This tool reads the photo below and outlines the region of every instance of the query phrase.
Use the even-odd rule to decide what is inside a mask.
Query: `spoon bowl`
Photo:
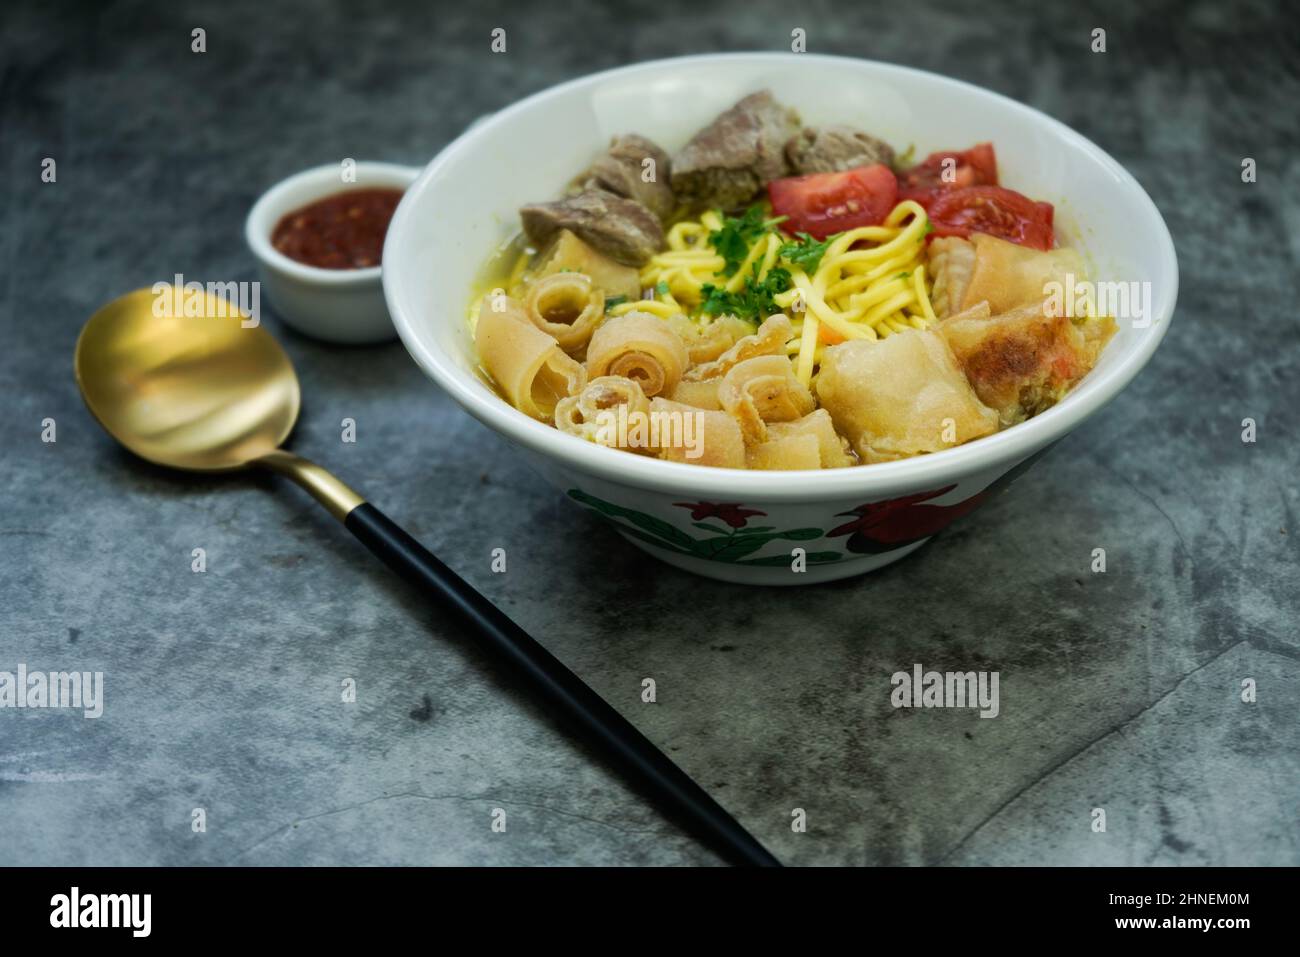
[[[113,437],[137,455],[156,464],[193,471],[228,471],[243,468],[276,450],[292,431],[300,409],[300,386],[290,359],[272,336],[225,300],[209,293],[178,296],[170,285],[164,293],[144,288],[121,297],[98,310],[85,325],[77,341],[74,364],[76,378],[90,412]],[[192,314],[175,314],[177,305]]]

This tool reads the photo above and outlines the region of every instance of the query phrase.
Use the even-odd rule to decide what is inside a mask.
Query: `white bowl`
[[[754,53],[697,56],[645,63],[580,78],[526,98],[466,132],[438,155],[407,192],[392,221],[385,245],[383,283],[397,332],[420,367],[470,413],[514,443],[559,490],[610,521],[630,540],[658,557],[694,572],[729,581],[784,585],[823,581],[871,571],[904,556],[953,518],[967,511],[1114,397],[1148,361],[1164,335],[1175,306],[1178,278],[1173,242],[1158,210],[1133,177],[1097,146],[1039,111],[963,82],[896,65],[809,54]],[[1061,244],[1082,247],[1098,280],[1151,282],[1152,312],[1147,325],[1123,320],[1097,366],[1058,406],[1006,431],[942,452],[896,462],[813,472],[736,471],[661,461],[601,447],[559,432],[522,414],[498,397],[481,379],[466,316],[474,281],[493,252],[518,229],[518,206],[551,198],[616,134],[636,131],[674,152],[701,126],[743,95],[767,87],[811,124],[836,122],[856,125],[916,155],[991,140],[996,146],[1002,183],[1034,198],[1055,202]],[[719,512],[709,504],[738,504],[762,515],[696,518],[681,503],[702,503],[696,515]],[[803,549],[806,571],[798,571],[798,549]],[[745,524],[734,530],[724,517]]]
[[[380,266],[357,269],[324,269],[297,262],[276,250],[269,239],[282,216],[309,203],[347,190],[386,187],[405,189],[419,176],[419,168],[373,162],[357,162],[354,181],[343,181],[341,163],[311,168],[279,182],[260,197],[251,210],[245,224],[246,241],[259,263],[259,279],[271,305],[285,322],[302,333],[326,341],[343,344],[365,344],[391,340],[395,335],[382,287]]]

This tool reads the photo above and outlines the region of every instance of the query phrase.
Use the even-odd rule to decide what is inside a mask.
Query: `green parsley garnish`
[[[785,217],[766,218],[763,204],[754,204],[740,218],[725,217],[721,229],[710,232],[708,242],[724,260],[724,267],[718,274],[727,277],[733,276],[748,255],[752,244],[779,223],[784,221]]]
[[[661,297],[669,295],[670,289],[666,281],[662,280],[656,284],[655,289],[656,294]]]
[[[782,310],[774,301],[775,296],[790,289],[792,284],[789,271],[780,267],[771,269],[761,282],[758,278],[760,265],[757,261],[752,266],[752,275],[746,277],[744,287],[737,293],[728,292],[725,288],[706,283],[702,288],[703,298],[701,313],[708,315],[732,314],[742,319],[756,323]]]
[[[832,235],[819,242],[805,232],[799,232],[796,241],[783,244],[778,251],[779,258],[793,265],[802,268],[810,275],[815,273],[829,245],[839,234]]]
[[[607,297],[605,300],[605,311],[607,312],[614,307],[627,301],[628,297],[625,295],[617,295],[619,296]]]

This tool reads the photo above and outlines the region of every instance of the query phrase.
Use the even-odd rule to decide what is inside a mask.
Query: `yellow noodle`
[[[759,257],[765,253],[775,239],[774,235],[769,234],[765,241],[751,246],[746,257],[724,286],[727,292],[735,293],[743,289],[745,283],[752,275],[752,265]],[[722,268],[723,262],[722,257],[716,257],[718,261],[718,268]]]
[[[723,226],[723,222],[720,212],[711,210],[704,213],[701,217],[700,221],[707,231],[711,232],[721,230]]]
[[[834,253],[829,248],[823,261],[828,258],[841,264],[875,262],[904,251],[909,246],[917,243],[918,238],[924,238],[926,221],[918,220],[899,231],[891,238],[875,247],[867,249],[857,249]],[[850,237],[857,230],[844,234]]]
[[[880,225],[850,229],[829,241],[813,275],[779,256],[780,247],[791,238],[773,229],[751,241],[745,255],[729,278],[720,276],[726,261],[710,244],[708,235],[724,228],[723,215],[712,209],[696,219],[677,222],[667,232],[667,249],[656,255],[641,269],[640,280],[645,289],[663,290],[637,302],[622,303],[609,310],[613,316],[641,311],[665,319],[677,314],[693,315],[704,298],[703,286],[714,285],[734,295],[743,292],[749,279],[766,280],[778,266],[789,272],[791,288],[772,299],[793,321],[794,332],[786,347],[799,381],[807,386],[814,380],[826,343],[822,341],[823,326],[830,341],[879,338],[938,322],[930,298],[925,262],[928,219],[923,208],[912,200],[897,204]]]
[[[665,279],[671,292],[679,294],[693,304],[698,304],[703,296],[702,288],[705,283],[712,281],[712,273],[704,278],[698,277],[693,273],[685,269],[678,269],[667,275]]]
[[[697,247],[702,248],[700,244],[707,236],[708,231],[701,223],[686,221],[682,221],[671,227],[666,236],[668,246],[670,250],[681,251],[689,250]]]
[[[852,274],[831,284],[825,293],[834,300],[860,292],[883,277],[894,277],[907,270],[907,266],[914,262],[916,253],[895,257],[881,263],[867,272]]]
[[[833,331],[846,338],[876,338],[868,327],[853,323],[843,318],[841,313],[827,304],[802,269],[795,269],[790,272],[797,290],[802,294],[807,314],[804,321],[811,317],[826,323]]]
[[[915,217],[913,224],[918,222],[922,225],[921,232],[925,234],[928,224],[928,217],[924,208],[918,203],[912,200],[905,200],[895,206],[885,220],[885,226],[896,226],[909,216]]]
[[[679,305],[662,300],[641,300],[633,302],[625,302],[613,307],[608,311],[608,315],[621,316],[633,311],[648,313],[665,319],[683,312]]]
[[[902,275],[897,275],[884,282],[878,282],[862,292],[849,296],[848,300],[854,308],[865,309],[900,293],[898,292],[912,290]]]
[[[874,326],[878,323],[887,319],[893,314],[913,301],[914,293],[910,288],[879,304],[872,308],[864,314],[861,321],[868,325]]]
[[[771,269],[775,266],[780,248],[782,243],[775,233],[768,235],[768,247],[763,259],[758,276],[760,282],[764,281]]]
[[[815,316],[810,315],[805,318],[799,342],[799,349],[796,367],[796,378],[806,387],[810,386],[812,378],[818,337],[819,323]]]
[[[921,307],[922,316],[926,323],[933,323],[938,321],[933,309],[925,281],[926,277],[925,266],[919,265],[913,269],[913,282],[917,301]],[[918,323],[916,328],[923,328],[926,326]]]

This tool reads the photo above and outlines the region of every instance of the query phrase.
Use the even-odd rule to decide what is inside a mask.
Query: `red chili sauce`
[[[271,242],[276,250],[298,262],[324,269],[357,269],[375,266],[380,263],[383,243],[390,220],[403,194],[402,190],[390,188],[371,188],[346,191],[329,196],[286,214],[278,223],[272,233]]]

